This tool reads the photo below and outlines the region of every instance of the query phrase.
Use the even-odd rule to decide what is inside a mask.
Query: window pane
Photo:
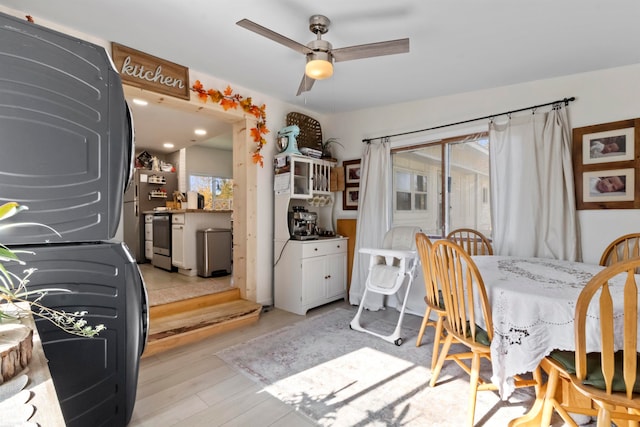
[[[395,171],[395,186],[396,190],[401,191],[411,191],[411,174],[403,171]]]
[[[410,211],[411,209],[411,193],[403,192],[396,192],[396,209],[400,211]]]
[[[229,199],[233,199],[233,180],[224,178],[200,175],[189,175],[189,191],[196,191],[204,196],[204,209],[214,209],[214,204],[213,200],[216,198]]]
[[[393,154],[394,183],[396,194],[396,204],[393,214],[393,226],[405,225],[420,226],[428,235],[441,235],[442,224],[441,213],[441,201],[442,196],[441,187],[442,149],[440,143],[407,152],[400,152]],[[400,205],[399,191],[407,193],[408,200],[402,199],[405,204]],[[399,188],[398,175],[402,176],[408,181],[403,181],[403,188]]]
[[[489,197],[489,156],[487,139],[483,139],[449,145],[450,165],[449,222],[449,230],[463,227],[472,228],[478,230],[489,237],[491,236],[491,223]]]

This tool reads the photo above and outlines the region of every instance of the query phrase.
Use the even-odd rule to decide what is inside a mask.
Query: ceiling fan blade
[[[310,91],[313,86],[315,79],[309,77],[305,74],[304,74],[297,93],[296,96],[298,96],[302,93],[308,91]]]
[[[380,56],[404,53],[409,53],[409,39],[407,38],[401,39],[367,44],[334,49],[331,51],[335,62],[338,62]]]
[[[306,46],[284,36],[247,19],[242,19],[235,24],[279,43],[294,50],[303,54],[314,52]]]

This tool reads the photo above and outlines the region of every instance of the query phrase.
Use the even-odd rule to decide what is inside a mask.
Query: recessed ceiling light
[[[174,144],[169,142],[166,142],[162,145],[166,148],[174,148]]]
[[[133,102],[138,105],[144,106],[148,105],[148,102],[145,100],[137,98],[135,98],[134,97]]]
[[[206,130],[202,129],[197,129],[194,131],[196,135],[205,135],[207,134]]]

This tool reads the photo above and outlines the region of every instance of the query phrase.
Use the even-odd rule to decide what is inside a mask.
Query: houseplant
[[[333,157],[332,147],[333,145],[337,145],[343,148],[345,147],[339,142],[340,141],[336,138],[328,138],[328,139],[323,142],[322,141],[321,147],[322,153],[321,157],[324,159],[328,159],[335,160]]]

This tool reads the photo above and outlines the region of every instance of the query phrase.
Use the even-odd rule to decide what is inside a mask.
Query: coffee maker
[[[293,211],[288,212],[289,222],[289,229],[291,238],[295,240],[311,240],[318,239],[317,226],[317,213],[307,211],[307,209],[301,206],[293,206]]]

